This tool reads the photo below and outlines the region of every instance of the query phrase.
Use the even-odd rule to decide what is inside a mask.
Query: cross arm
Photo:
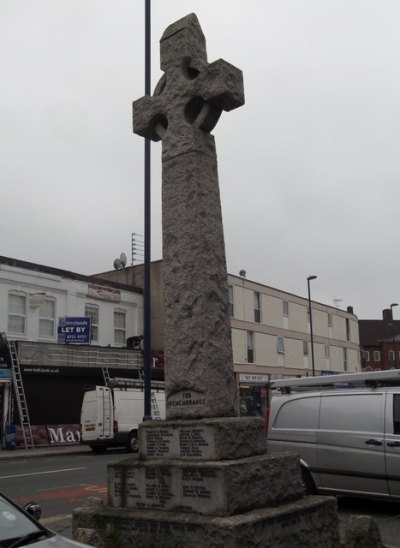
[[[161,139],[163,131],[166,127],[166,117],[163,115],[160,103],[156,98],[147,95],[133,102],[133,132],[141,136],[158,142]]]
[[[220,59],[208,65],[205,79],[207,83],[203,92],[203,98],[219,108],[226,111],[232,110],[243,105],[245,101],[244,95],[243,76],[242,71],[224,60]]]

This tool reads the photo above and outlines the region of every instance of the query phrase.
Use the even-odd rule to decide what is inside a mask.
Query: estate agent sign
[[[91,328],[90,317],[67,317],[59,319],[58,332],[58,338],[59,342],[63,342],[69,344],[90,344],[90,336]]]

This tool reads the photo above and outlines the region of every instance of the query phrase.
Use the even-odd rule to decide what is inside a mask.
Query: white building
[[[0,257],[0,332],[6,332],[9,339],[54,343],[58,341],[58,328],[60,321],[66,317],[91,317],[91,343],[101,346],[126,347],[126,338],[141,334],[143,329],[143,298],[140,290],[112,282],[104,283],[96,283],[89,277],[58,269],[12,259]]]
[[[111,281],[106,281],[54,268],[0,256],[0,331],[2,340],[16,341],[20,367],[31,423],[35,428],[36,444],[46,444],[48,424],[62,428],[66,423],[75,429],[79,428],[79,413],[85,387],[104,383],[105,370],[113,375],[136,377],[143,362],[142,353],[132,348],[127,348],[127,340],[131,337],[139,337],[143,332],[143,297],[141,289]],[[9,404],[10,372],[11,361],[7,346],[0,342],[0,437],[7,423],[19,422],[15,406]]]

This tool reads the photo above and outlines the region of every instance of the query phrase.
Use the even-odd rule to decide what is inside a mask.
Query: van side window
[[[393,416],[394,434],[400,434],[400,395],[394,395],[393,402]]]
[[[288,401],[283,404],[278,413],[272,426],[274,428],[305,429],[317,430],[318,422],[318,411],[320,399],[319,396],[311,397],[300,397]]]
[[[352,431],[365,432],[382,432],[383,428],[383,397],[381,393],[374,394],[330,394],[323,397],[321,404],[319,429],[323,430]]]

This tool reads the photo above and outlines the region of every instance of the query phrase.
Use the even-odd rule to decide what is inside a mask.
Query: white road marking
[[[41,523],[46,524],[68,519],[72,519],[72,514],[70,513],[68,514],[62,514],[58,515],[50,516],[46,518],[41,518],[40,521]]]
[[[51,474],[58,473],[73,471],[81,470],[85,470],[87,468],[85,467],[79,467],[75,468],[63,469],[38,472],[28,473],[12,475],[2,476],[0,476],[0,479],[5,479],[23,477],[39,475]]]

